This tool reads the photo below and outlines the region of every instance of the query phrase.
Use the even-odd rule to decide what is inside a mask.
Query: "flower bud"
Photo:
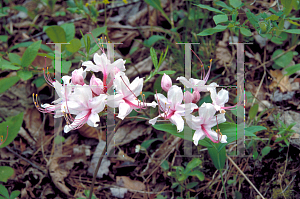
[[[198,91],[194,91],[192,95],[193,97],[192,103],[197,103],[200,99],[200,93]]]
[[[84,85],[84,79],[86,75],[86,74],[85,70],[84,72],[82,68],[78,69],[77,69],[72,72],[72,80],[71,78],[72,84],[77,85],[75,84]]]
[[[184,102],[187,103],[192,103],[193,99],[193,96],[190,91],[186,91],[185,93],[184,91]]]
[[[172,81],[170,77],[168,75],[164,74],[161,80],[161,86],[164,91],[168,92],[168,91],[172,85]]]
[[[93,75],[90,80],[90,85],[92,92],[96,94],[98,97],[100,94],[104,94],[103,88],[104,89],[102,80],[98,78],[97,79],[93,73]]]

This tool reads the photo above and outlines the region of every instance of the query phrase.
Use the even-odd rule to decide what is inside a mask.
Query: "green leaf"
[[[251,126],[246,128],[245,129],[245,135],[247,136],[251,136],[248,134],[252,134],[262,130],[267,130],[267,128],[263,126]]]
[[[254,14],[248,9],[247,10],[246,15],[251,24],[256,28],[260,25],[258,25],[259,18],[260,17],[258,17]]]
[[[144,41],[144,45],[148,47],[150,47],[156,43],[156,42],[161,40],[165,40],[165,37],[158,35],[152,35],[150,38]]]
[[[145,2],[154,8],[160,11],[163,16],[167,19],[170,24],[171,24],[171,22],[169,18],[164,11],[161,5],[161,4],[160,0],[144,0]]]
[[[41,77],[36,78],[32,83],[36,85],[37,88],[41,87],[44,83],[46,83],[44,76],[39,76]]]
[[[188,183],[186,186],[187,189],[190,189],[198,185],[200,183],[198,182],[190,182],[192,183]]]
[[[62,60],[61,63],[61,73],[67,74],[67,72],[68,74],[71,67],[72,63],[73,62],[69,61]],[[55,66],[55,63],[53,59],[52,61],[52,65]]]
[[[186,180],[188,177],[189,176],[185,174],[181,174],[178,178],[178,182],[179,180],[180,182]]]
[[[252,35],[251,31],[247,28],[242,27],[240,28],[241,34],[243,34],[245,36],[252,36]]]
[[[54,143],[56,144],[60,144],[64,142],[65,140],[65,138],[59,135],[57,135],[54,139]]]
[[[57,25],[49,27],[45,30],[45,31],[48,37],[55,43],[67,43],[66,36],[66,34],[63,28],[59,26],[55,26]]]
[[[4,185],[0,184],[0,194],[4,196],[5,197],[7,198],[5,199],[9,199],[9,195],[8,191]]]
[[[74,23],[65,23],[60,26],[60,27],[64,29],[66,41],[69,42],[74,38],[75,34],[75,28]]]
[[[187,175],[191,176],[195,176],[201,181],[205,180],[204,179],[204,175],[203,172],[202,172],[198,170],[193,170],[195,171],[192,171]]]
[[[228,19],[227,15],[217,15],[213,16],[213,19],[216,25],[218,25],[220,23],[229,21],[228,20]]]
[[[7,90],[19,81],[21,79],[17,76],[12,76],[10,77],[2,78],[0,81],[0,94],[6,91]]]
[[[187,165],[185,171],[185,173],[187,173],[193,169],[201,164],[203,162],[198,158],[193,158]]]
[[[28,47],[25,51],[22,57],[21,64],[22,67],[27,67],[33,62],[37,55],[41,45],[41,40],[40,40],[36,42],[35,42]]]
[[[285,32],[295,34],[300,34],[300,29],[289,29],[287,30],[283,30],[283,32]]]
[[[69,52],[74,53],[78,51],[81,47],[81,43],[79,39],[75,38],[71,40],[70,43],[71,44],[66,45],[66,48]]]
[[[17,135],[21,127],[23,120],[23,112],[11,118],[7,121],[1,123],[0,126],[0,135],[3,135],[3,138],[6,138],[6,141],[2,143],[2,144],[0,147],[1,148],[5,147],[13,141]],[[7,133],[7,125],[8,127],[8,136]],[[7,135],[7,139],[6,137]]]
[[[273,15],[270,16],[266,18],[266,20],[270,20],[274,21],[278,20],[279,16],[273,14]]]
[[[263,157],[269,153],[271,151],[271,147],[269,146],[265,146],[262,150],[261,152],[262,156]]]
[[[278,58],[274,60],[275,64],[283,68],[287,66],[292,61],[293,57],[293,53],[294,52],[290,51],[285,54],[284,54]],[[285,51],[281,49],[278,49],[273,53],[272,58],[273,59],[280,54],[281,54]]]
[[[165,171],[169,170],[169,164],[167,160],[164,160],[160,166],[165,170],[167,170]]]
[[[35,42],[22,42],[24,43],[17,44],[14,46],[8,49],[8,51],[13,51],[11,50],[18,49],[20,47],[27,47],[34,43]],[[43,44],[41,44],[41,49],[47,52],[51,52],[51,53],[53,52],[51,48]]]
[[[0,41],[5,42],[7,42],[8,38],[8,36],[6,35],[0,35]]]
[[[226,152],[225,147],[220,150],[220,152],[218,152],[217,148],[213,147],[209,148],[208,147],[208,151],[211,158],[215,167],[219,170],[221,171],[224,167],[226,158]],[[216,146],[219,144],[213,144]]]
[[[169,75],[176,73],[176,71],[166,70],[165,71],[161,71],[157,72],[157,74],[164,75],[164,74]]]
[[[9,53],[8,55],[9,59],[11,62],[11,63],[19,65],[21,65],[21,57],[17,54],[13,53]]]
[[[221,1],[217,1],[216,3],[215,1],[215,4],[220,6],[230,11],[234,10],[225,3]]]
[[[146,149],[148,149],[152,143],[158,140],[162,140],[160,138],[156,138],[154,139],[146,140],[141,144],[141,148],[142,147]]]
[[[235,191],[235,198],[238,199],[242,199],[243,198],[241,193],[237,191]]]
[[[135,51],[139,49],[139,47],[137,46],[133,47],[130,49],[129,55],[132,55]]]
[[[11,65],[13,64],[5,64],[3,65],[2,66],[2,70],[18,70],[22,67]]]
[[[250,109],[249,112],[249,116],[250,120],[253,120],[257,114],[258,110],[258,104],[254,104]]]
[[[152,46],[150,49],[150,53],[152,61],[156,70],[158,70],[158,61],[156,53],[154,48]]]
[[[6,166],[0,166],[0,181],[4,182],[6,183],[8,179],[9,178],[14,174],[14,170],[10,167]],[[0,190],[0,194],[2,193]]]
[[[198,5],[194,4],[195,5],[201,8],[206,9],[210,11],[216,12],[221,14],[225,14],[225,13],[219,10],[206,5],[200,4],[196,4]]]
[[[284,14],[286,16],[288,16],[290,13],[292,9],[293,5],[291,1],[292,0],[281,0],[281,2],[284,7],[283,15]]]
[[[197,34],[199,36],[204,36],[211,35],[217,32],[221,32],[227,29],[227,26],[217,25],[216,27],[212,28],[206,29],[203,31]]]
[[[17,72],[17,74],[21,79],[25,81],[31,78],[32,76],[33,78],[33,75],[31,71],[23,70],[21,70]]]
[[[20,195],[20,191],[16,190],[12,192],[10,196],[10,199],[14,199]]]
[[[229,0],[230,5],[235,8],[239,8],[242,4],[241,0]]]

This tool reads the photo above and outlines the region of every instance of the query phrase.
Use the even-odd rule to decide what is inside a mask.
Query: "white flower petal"
[[[127,115],[129,115],[132,110],[132,108],[129,104],[125,103],[120,103],[119,108],[119,113],[117,117],[123,120]]]
[[[179,132],[183,131],[184,125],[184,121],[181,116],[175,113],[174,115],[169,118],[170,121],[177,126],[177,131]]]
[[[197,146],[200,139],[201,140],[205,138],[205,134],[202,129],[197,129],[194,134],[193,137],[194,144]]]
[[[100,94],[99,96],[93,97],[91,101],[89,103],[89,108],[92,108],[93,112],[100,113],[102,111],[103,111],[104,108],[106,103],[107,95],[105,94]]]
[[[156,120],[161,116],[158,116],[154,118],[149,120],[149,123],[153,125],[156,125],[154,124],[158,121]]]
[[[175,109],[175,108],[177,105],[182,103],[183,98],[183,94],[181,88],[175,85],[173,85],[169,90],[167,94],[168,96],[168,100],[171,104],[171,109]]]
[[[98,114],[99,113],[93,112],[92,112],[89,117],[87,121],[87,124],[92,127],[96,127],[99,125],[95,123],[100,122],[100,118]]]
[[[111,95],[107,97],[107,105],[112,108],[114,108],[119,107],[120,103],[125,103],[125,101],[123,99],[123,95],[121,94],[117,94],[115,95]]]

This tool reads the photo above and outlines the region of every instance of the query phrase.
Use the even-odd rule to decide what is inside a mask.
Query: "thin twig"
[[[46,174],[46,171],[43,170],[38,166],[25,158],[14,151],[7,146],[5,148],[9,151],[23,160],[30,164],[34,167],[39,170],[45,174]]]
[[[91,199],[93,194],[93,190],[96,178],[97,177],[98,171],[101,165],[101,163],[104,157],[104,155],[111,141],[114,136],[114,133],[111,133],[107,138],[106,143],[107,141],[107,148],[103,150],[99,160],[96,167],[93,177],[92,182],[90,189],[90,193],[88,199]],[[120,120],[115,127],[114,132],[116,132],[116,131],[120,126],[122,122],[122,120]]]
[[[263,199],[265,199],[263,196],[257,189],[253,184],[243,172],[243,171],[240,170],[240,169],[230,157],[226,154],[226,156],[237,169],[244,177],[248,182],[255,190],[261,197]]]

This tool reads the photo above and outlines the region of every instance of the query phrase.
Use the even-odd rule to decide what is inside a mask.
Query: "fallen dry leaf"
[[[86,124],[84,125],[79,129],[78,130],[81,135],[88,138],[93,138],[98,140],[99,138],[103,140],[107,139],[106,138],[106,135],[104,129],[101,134],[101,132],[97,130],[97,128],[92,127]]]
[[[131,156],[130,158],[127,154],[125,154],[123,150],[119,150],[118,154],[117,155],[117,160],[125,161],[129,161],[134,163],[135,162],[135,158],[134,160]]]
[[[281,91],[281,92],[285,92],[287,91],[291,92],[292,88],[292,87],[289,81],[289,77],[283,75],[281,70],[270,70],[270,72],[273,77],[272,76],[273,80],[272,82],[269,86],[269,88],[272,92],[274,88],[277,87],[277,84]],[[278,83],[276,82],[280,82]]]
[[[141,182],[136,180],[131,180],[129,177],[125,176],[117,176],[116,179],[117,185],[124,187],[128,189],[134,190],[141,191],[145,189],[145,185]]]

